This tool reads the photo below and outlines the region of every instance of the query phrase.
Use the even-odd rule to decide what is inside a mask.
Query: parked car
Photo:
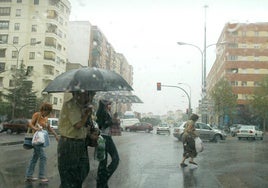
[[[202,140],[212,141],[217,142],[220,140],[225,140],[227,135],[222,131],[218,129],[212,128],[208,125],[204,123],[198,122],[196,122],[195,125],[196,132]],[[181,141],[182,136],[186,123],[187,122],[183,122],[179,127],[175,127],[174,130],[173,136],[177,138],[177,139]]]
[[[14,132],[18,133],[17,134],[25,132],[27,132],[29,122],[31,121],[27,119],[14,119],[7,122],[3,123],[3,128],[1,132],[2,132],[6,131],[8,134],[12,134]]]
[[[48,121],[50,125],[55,131],[57,134],[58,132],[58,123],[59,119],[57,118],[48,118]]]
[[[161,123],[157,126],[156,130],[156,134],[158,134],[165,133],[170,134],[170,126],[166,123]]]
[[[232,137],[236,136],[238,131],[241,126],[241,124],[235,124],[230,127],[230,132],[231,136],[234,136]]]
[[[259,138],[259,139],[263,140],[264,133],[262,132],[264,131],[259,130],[259,128],[257,126],[253,125],[241,125],[241,126],[238,131],[237,134],[238,139],[240,140],[242,138],[247,138],[247,139],[251,138],[255,140]]]
[[[121,130],[124,131],[125,131],[127,126],[131,126],[135,124],[136,123],[140,123],[140,120],[137,118],[128,118],[126,119],[121,119],[120,122]]]
[[[130,132],[131,131],[144,131],[149,133],[149,132],[153,130],[153,128],[152,124],[145,122],[140,122],[138,123],[133,124],[135,125],[127,126],[126,125],[125,130]]]

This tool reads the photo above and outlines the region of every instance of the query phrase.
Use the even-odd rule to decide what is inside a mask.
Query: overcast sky
[[[161,91],[156,91],[156,83],[159,82],[166,85],[171,85],[183,87],[189,94],[191,87],[192,103],[193,110],[198,106],[198,101],[201,97],[201,54],[196,48],[189,46],[181,46],[177,45],[178,41],[190,43],[195,45],[203,49],[204,41],[205,10],[204,5],[208,5],[206,11],[207,45],[216,43],[226,22],[268,22],[267,12],[268,8],[268,0],[262,0],[168,0],[80,0],[70,0],[72,5],[71,16],[71,21],[88,21],[93,25],[97,25],[106,37],[108,41],[112,44],[116,52],[124,54],[129,64],[133,65],[134,69],[134,93],[142,99],[143,104],[133,104],[133,110],[140,112],[152,112],[155,114],[164,114],[169,110],[175,110],[179,109],[184,111],[188,106],[188,101],[186,96],[180,89],[163,87]],[[214,46],[207,48],[207,73],[208,73],[215,59],[216,51]],[[178,83],[186,83],[183,85],[178,85]]]

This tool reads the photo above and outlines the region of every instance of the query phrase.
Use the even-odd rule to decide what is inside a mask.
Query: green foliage
[[[227,116],[232,117],[233,113],[235,110],[236,105],[237,97],[232,91],[232,87],[229,81],[228,81],[224,79],[219,80],[212,89],[210,93],[210,96],[214,103],[214,110],[218,116],[229,115]]]
[[[11,103],[7,102],[5,102],[1,101],[0,104],[0,119],[4,118],[5,119],[10,119],[11,117],[12,108]]]
[[[36,110],[36,97],[35,92],[32,91],[32,86],[33,82],[29,80],[26,74],[26,68],[25,70],[23,63],[20,68],[16,70],[12,73],[14,87],[7,89],[6,88],[7,94],[3,94],[3,96],[10,105],[12,110],[6,112],[8,116],[13,118],[13,111],[14,113],[14,118],[23,118],[21,117],[27,118],[31,118],[32,113]]]
[[[268,77],[267,75],[260,83],[259,87],[256,87],[255,91],[254,89],[253,101],[252,99],[251,104],[255,113],[256,114],[260,116],[264,121],[264,129],[265,127],[265,121],[268,117],[268,110],[267,112],[268,106]]]

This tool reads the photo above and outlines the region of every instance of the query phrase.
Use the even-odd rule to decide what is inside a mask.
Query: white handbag
[[[41,129],[40,131],[36,131],[33,136],[32,143],[32,144],[36,146],[37,145],[43,145],[45,142],[45,134]]]
[[[195,144],[196,152],[200,153],[201,152],[205,149],[204,148],[203,141],[199,138],[201,137],[197,137],[193,140],[195,140]]]

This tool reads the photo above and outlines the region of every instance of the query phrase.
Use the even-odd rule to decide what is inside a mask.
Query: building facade
[[[113,46],[111,45],[106,37],[97,26],[91,25],[89,22],[71,21],[69,25],[69,37],[70,45],[69,49],[68,58],[70,64],[75,63],[82,64],[80,65],[91,67],[95,67],[114,71],[119,74],[131,85],[133,85],[133,68],[128,62],[124,55],[120,53],[117,53]],[[124,112],[131,109],[131,104],[122,104],[117,104],[117,108],[120,112]],[[85,55],[76,55],[80,53]],[[77,52],[79,48],[79,53]]]
[[[19,68],[20,64],[24,64],[29,74],[29,80],[33,80],[33,89],[36,93],[37,97],[42,97],[42,91],[47,85],[51,81],[58,75],[65,71],[66,67],[68,27],[70,11],[71,6],[68,0],[55,1],[51,0],[44,1],[40,0],[31,1],[31,0],[22,1],[6,0],[0,0],[0,67],[1,71],[0,76],[0,91],[4,92],[4,88],[15,87],[11,85],[13,79],[11,75],[13,70]],[[57,117],[62,105],[63,99],[63,94],[53,94],[45,96],[47,100],[53,104],[54,114]]]
[[[237,95],[237,106],[242,108],[249,103],[252,98],[253,91],[257,87],[259,82],[263,79],[263,77],[268,75],[268,23],[237,23],[233,24],[227,23],[224,27],[217,43],[226,42],[228,43],[225,45],[221,45],[217,46],[217,54],[216,59],[207,77],[207,92],[209,93],[215,84],[222,78],[227,79],[231,84],[233,89],[233,93]]]

